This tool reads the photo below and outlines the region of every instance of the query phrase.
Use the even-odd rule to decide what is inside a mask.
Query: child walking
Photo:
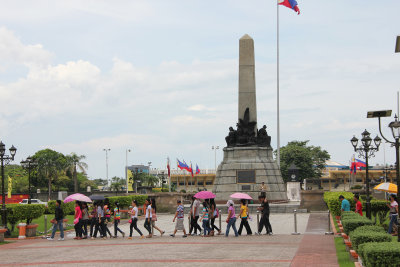
[[[119,203],[117,202],[115,203],[116,207],[114,209],[114,238],[117,238],[117,231],[118,231],[123,235],[121,236],[125,237],[125,233],[118,227],[118,225],[120,222],[120,214]]]
[[[209,226],[209,210],[206,202],[203,202],[203,214],[201,218],[199,220],[203,222],[202,227],[203,225],[204,235],[202,236],[206,237],[209,237],[210,235],[211,230]]]
[[[177,220],[175,228],[174,233],[169,236],[174,237],[175,237],[176,232],[179,230],[183,230],[184,235],[181,237],[186,238],[187,236],[184,226],[184,208],[179,199],[177,202],[177,208],[173,221],[174,223],[177,218]]]

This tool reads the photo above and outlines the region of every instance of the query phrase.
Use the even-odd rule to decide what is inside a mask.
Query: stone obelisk
[[[238,107],[238,119],[244,119],[244,115],[247,108],[249,107],[250,121],[257,122],[256,92],[255,79],[255,70],[254,47],[254,42],[252,38],[246,33],[239,41],[239,96]],[[255,129],[257,129],[257,125],[255,125]],[[255,134],[257,135],[257,131]]]
[[[216,194],[216,200],[228,200],[233,192],[243,192],[248,194],[255,200],[260,193],[260,187],[263,181],[266,187],[265,194],[270,201],[287,201],[286,188],[282,178],[280,170],[276,162],[273,158],[273,150],[271,146],[271,137],[267,133],[267,128],[265,124],[261,129],[257,129],[257,115],[255,73],[254,40],[246,33],[239,41],[239,76],[238,115],[237,130],[230,126],[228,135],[225,139],[228,145],[223,149],[224,153],[223,161],[219,165],[217,171],[213,190]]]

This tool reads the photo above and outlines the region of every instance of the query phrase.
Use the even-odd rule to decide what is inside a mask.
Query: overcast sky
[[[109,148],[109,176],[124,176],[125,149],[133,149],[128,158],[128,164],[146,164],[151,161],[152,167],[165,168],[168,155],[174,168],[177,158],[199,165],[201,169],[214,167],[213,144],[224,148],[229,126],[234,126],[237,120],[238,39],[246,33],[253,37],[255,42],[258,125],[266,124],[272,139],[272,147],[276,149],[276,1],[193,0],[101,1],[38,1],[3,1],[0,10],[0,138],[9,148],[13,143],[17,148],[17,162],[43,148],[51,148],[66,154],[73,152],[87,156],[90,178],[105,178],[105,148]],[[310,144],[320,146],[328,151],[334,160],[347,165],[353,153],[349,140],[355,133],[358,137],[366,127],[375,138],[378,130],[377,119],[366,119],[367,110],[396,109],[396,93],[400,88],[400,54],[394,54],[395,36],[400,34],[399,0],[379,1],[344,1],[298,0],[301,16],[286,7],[280,7],[281,43],[281,146],[292,140],[310,140]],[[386,145],[386,161],[394,163],[394,149]],[[384,153],[382,148],[371,163],[383,163]],[[391,119],[384,119],[384,131],[388,136],[387,125]],[[218,149],[217,161],[222,161],[222,151]]]

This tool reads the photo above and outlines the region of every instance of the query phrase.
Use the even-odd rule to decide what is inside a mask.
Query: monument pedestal
[[[223,149],[224,153],[224,159],[218,167],[214,187],[214,191],[216,194],[216,200],[226,200],[230,198],[230,195],[236,192],[241,192],[249,194],[253,199],[257,199],[261,192],[260,189],[261,183],[264,182],[267,187],[266,195],[269,200],[278,201],[287,200],[286,189],[282,179],[280,171],[276,162],[272,156],[273,151],[271,147],[227,147]]]
[[[287,182],[287,198],[292,201],[301,201],[301,197],[300,192],[301,189],[300,182]]]

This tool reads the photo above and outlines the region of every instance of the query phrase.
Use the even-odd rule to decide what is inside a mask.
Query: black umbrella
[[[95,201],[101,200],[105,200],[105,197],[101,195],[91,195],[89,198],[92,200],[97,200]]]

